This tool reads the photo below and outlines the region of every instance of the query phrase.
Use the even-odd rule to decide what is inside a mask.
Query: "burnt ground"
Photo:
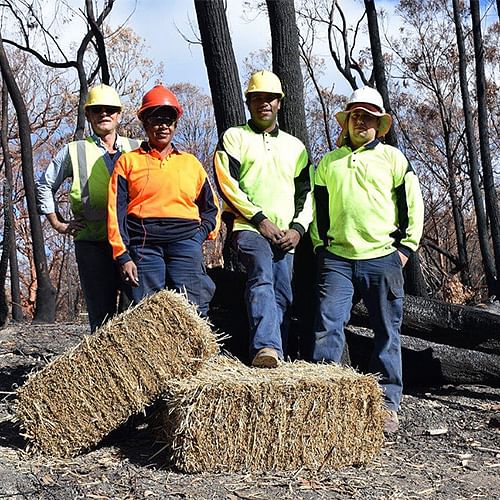
[[[260,474],[183,474],[170,468],[162,443],[156,442],[149,431],[146,417],[139,416],[107,437],[96,449],[70,460],[57,460],[40,456],[31,456],[23,451],[26,444],[12,419],[15,391],[32,369],[40,368],[53,356],[78,343],[86,329],[85,325],[26,325],[10,326],[0,332],[0,498],[19,499],[133,499],[152,498],[227,499],[231,500],[280,498],[299,499],[338,498],[378,498],[382,499],[437,498],[463,499],[480,498],[492,499],[500,497],[500,388],[472,385],[413,388],[406,389],[401,412],[401,430],[397,437],[386,442],[378,457],[368,466],[350,467],[334,472],[298,470],[292,473],[272,472]]]

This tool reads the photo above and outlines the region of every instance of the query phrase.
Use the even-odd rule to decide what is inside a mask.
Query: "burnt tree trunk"
[[[390,103],[389,94],[382,48],[380,38],[376,8],[374,0],[364,0],[365,9],[367,14],[368,27],[373,66],[373,75],[375,79],[376,87],[382,96],[385,108],[388,114],[392,114],[392,108]],[[405,291],[412,295],[424,297],[428,297],[427,287],[421,269],[419,255],[416,253],[412,253],[404,269],[405,283]],[[397,135],[392,125],[386,137],[386,142],[394,147],[398,147]]]
[[[491,161],[488,120],[487,95],[486,81],[484,67],[484,49],[481,28],[480,8],[478,0],[470,0],[472,23],[472,27],[476,68],[476,79],[478,110],[478,120],[480,151],[483,174],[486,210],[489,219],[496,273],[496,289],[494,294],[498,299],[500,296],[500,218],[498,202],[498,198],[495,185],[495,178]]]
[[[296,21],[294,0],[266,0],[268,10],[272,44],[272,52],[273,70],[281,80],[285,96],[278,115],[280,128],[300,139],[309,150],[309,140],[307,130],[304,102],[304,90],[303,79],[300,64],[299,39]]]
[[[309,141],[305,113],[303,77],[301,72],[298,29],[296,23],[294,0],[267,0],[272,43],[272,49],[273,71],[280,77],[285,95],[279,113],[279,122],[280,128],[301,140],[309,151]],[[315,260],[309,234],[305,233],[296,249],[294,259],[294,271],[293,284],[294,296],[292,318],[288,340],[287,353],[291,358],[302,357],[308,358],[311,352],[310,339],[306,332],[311,331],[314,313],[314,290]]]
[[[373,72],[377,88],[383,98],[384,104],[387,113],[392,114],[392,109],[390,103],[385,67],[380,39],[377,14],[374,0],[364,0],[365,9],[367,14],[368,27],[373,66]],[[392,125],[386,137],[386,142],[396,148],[398,144],[396,133]]]
[[[230,127],[241,124],[245,122],[245,111],[241,91],[240,81],[225,11],[225,0],[194,0],[195,7],[202,45],[214,109],[216,123],[219,136]]]
[[[495,264],[490,250],[487,223],[487,218],[484,206],[484,201],[481,189],[481,184],[479,172],[479,161],[474,134],[474,130],[472,117],[473,115],[467,79],[467,54],[466,50],[458,0],[452,0],[453,6],[454,22],[456,31],[459,62],[459,73],[461,92],[464,114],[465,134],[466,134],[469,170],[477,224],[478,237],[487,287],[490,296],[495,294]]]
[[[21,147],[22,174],[31,230],[34,263],[36,271],[37,285],[36,307],[34,321],[43,322],[53,322],[55,318],[55,291],[50,279],[45,252],[42,228],[36,205],[33,161],[31,145],[30,126],[23,98],[12,71],[0,36],[0,69],[16,111],[18,122]]]

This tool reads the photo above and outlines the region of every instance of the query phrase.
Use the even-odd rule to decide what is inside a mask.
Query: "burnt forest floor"
[[[407,389],[400,414],[401,430],[395,438],[387,441],[374,462],[367,466],[345,468],[335,472],[315,472],[299,470],[292,473],[274,472],[259,474],[183,474],[169,468],[162,444],[155,441],[148,429],[147,420],[139,416],[111,434],[95,449],[74,459],[58,460],[40,456],[31,456],[24,451],[25,443],[13,418],[16,387],[21,385],[30,371],[41,367],[53,357],[79,342],[86,330],[86,326],[71,324],[45,325],[12,325],[0,331],[0,499],[135,499],[150,498],[227,499],[255,499],[378,498],[382,499],[439,498],[455,499],[500,498],[500,388],[466,385],[431,388]]]

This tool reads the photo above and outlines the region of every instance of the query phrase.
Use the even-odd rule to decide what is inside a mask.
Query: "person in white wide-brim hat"
[[[392,117],[385,111],[382,97],[378,91],[370,87],[363,87],[354,91],[347,104],[345,110],[337,112],[335,116],[342,129],[337,141],[337,146],[342,147],[349,139],[348,122],[349,115],[356,110],[360,110],[378,118],[378,123],[376,129],[376,137],[384,137],[390,129],[392,124]]]
[[[422,234],[424,209],[418,179],[405,156],[396,148],[380,141],[391,127],[392,119],[385,111],[381,95],[373,88],[363,87],[352,94],[344,110],[335,115],[342,129],[337,141],[338,149],[326,154],[320,162],[314,176],[314,217],[310,232],[319,265],[317,294],[318,303],[314,328],[313,360],[340,362],[345,344],[344,326],[348,323],[353,303],[362,298],[368,310],[375,338],[370,371],[379,373],[387,410],[384,426],[386,433],[396,432],[399,426],[398,415],[403,388],[400,336],[404,292],[402,270],[412,252],[416,251]]]

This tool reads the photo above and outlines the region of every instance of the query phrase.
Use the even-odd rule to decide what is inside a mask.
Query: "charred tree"
[[[285,95],[278,115],[280,128],[300,139],[309,150],[309,140],[307,130],[304,101],[304,84],[300,64],[299,37],[296,22],[294,0],[266,0],[269,17],[272,45],[273,72],[277,74],[281,81]]]
[[[194,0],[195,7],[211,93],[214,109],[217,128],[219,136],[230,127],[241,124],[245,122],[245,111],[241,91],[240,81],[225,11],[225,0]]]
[[[379,32],[377,12],[374,0],[364,0],[365,10],[366,8],[369,35],[373,66],[373,74],[378,91],[381,93],[387,113],[392,114],[392,108],[390,102],[386,75],[382,49]],[[396,134],[393,125],[386,136],[386,142],[392,146],[397,147],[398,143]]]
[[[484,207],[484,202],[480,183],[479,162],[474,135],[474,130],[472,118],[472,108],[467,79],[467,58],[459,4],[459,0],[452,0],[453,8],[454,22],[456,31],[458,54],[460,84],[463,107],[466,139],[467,143],[469,171],[477,224],[478,237],[487,286],[490,296],[495,294],[495,265],[490,251],[487,225],[487,218]]]
[[[497,388],[500,384],[500,356],[435,343],[412,337],[402,336],[401,340],[402,348],[403,380],[405,387],[439,386],[449,384],[482,384]],[[371,331],[364,329],[347,327],[346,332],[346,342],[349,347],[350,359],[350,364],[361,371],[368,372],[370,358],[373,347],[373,335]]]
[[[45,252],[42,228],[36,205],[33,161],[31,145],[30,126],[23,97],[12,72],[4,47],[3,42],[0,37],[0,67],[1,73],[16,111],[18,122],[21,147],[22,174],[31,230],[34,262],[37,280],[37,294],[34,321],[43,322],[53,322],[55,318],[55,290],[50,280]]]
[[[390,102],[382,48],[380,38],[376,8],[374,0],[364,0],[365,10],[366,10],[371,51],[373,64],[373,75],[378,91],[381,93],[387,113],[392,114],[392,108]],[[421,270],[419,257],[418,253],[412,253],[404,269],[405,283],[405,291],[412,295],[424,297],[428,297],[427,287]],[[394,147],[398,146],[397,137],[393,125],[386,136],[386,142]]]
[[[489,136],[486,81],[484,67],[484,48],[481,27],[480,9],[478,0],[471,0],[470,2],[476,71],[476,80],[478,107],[478,122],[480,150],[484,185],[486,210],[489,219],[496,273],[495,293],[496,297],[500,298],[500,218],[498,202],[498,198],[495,186],[495,181],[490,152],[490,143]]]

